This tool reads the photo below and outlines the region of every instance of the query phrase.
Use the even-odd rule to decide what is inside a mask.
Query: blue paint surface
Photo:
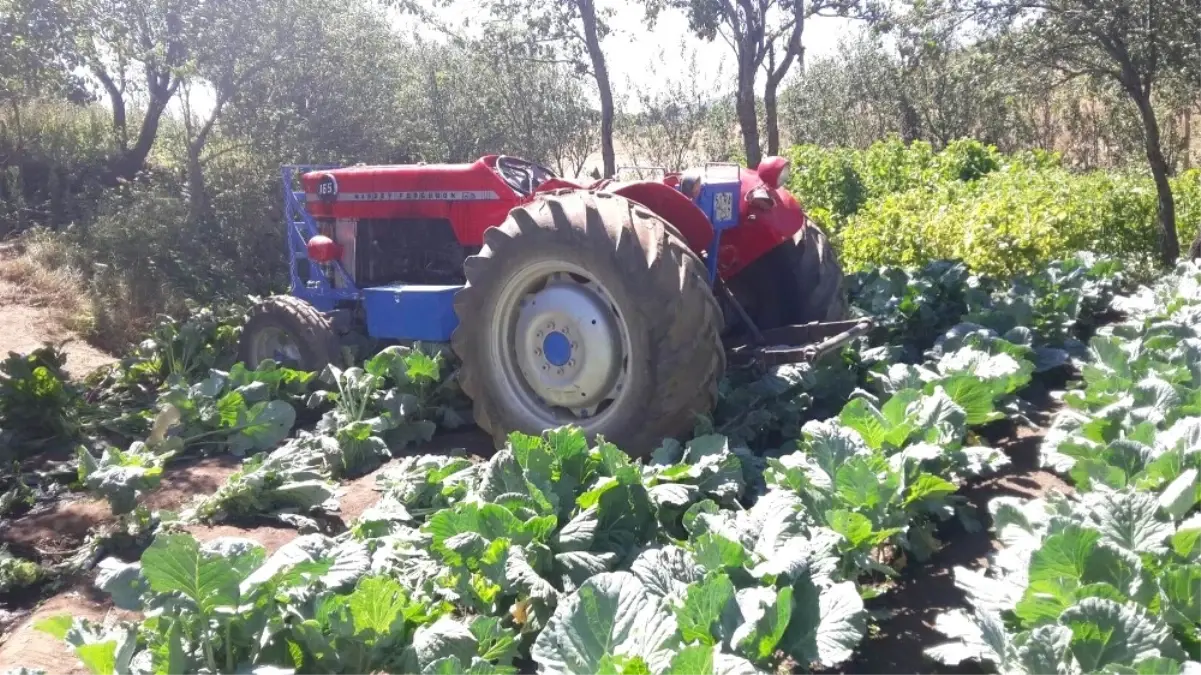
[[[447,342],[459,322],[453,306],[455,294],[463,287],[459,286],[446,286],[394,284],[386,286],[368,288],[363,291],[368,333],[372,338],[422,341],[429,342]]]
[[[554,331],[544,337],[543,348],[543,352],[545,357],[548,362],[557,367],[561,367],[567,364],[571,359],[572,352],[570,340],[562,332]]]

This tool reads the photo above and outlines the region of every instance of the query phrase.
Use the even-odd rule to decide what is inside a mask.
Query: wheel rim
[[[491,361],[499,367],[500,386],[512,402],[521,407],[524,416],[548,427],[571,423],[591,431],[608,419],[624,398],[629,367],[630,342],[627,325],[606,288],[582,268],[562,261],[545,261],[527,266],[506,283],[499,293],[490,342]]]
[[[295,367],[299,365],[302,359],[299,346],[295,340],[284,330],[276,327],[267,327],[259,331],[252,340],[250,353],[252,363],[248,366],[255,367],[264,360],[270,359],[281,365]]]

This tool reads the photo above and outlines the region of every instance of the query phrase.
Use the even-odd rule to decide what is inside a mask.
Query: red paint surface
[[[539,193],[562,189],[591,189],[615,193],[637,202],[672,224],[696,252],[708,250],[715,230],[699,208],[673,187],[679,176],[671,175],[663,182],[648,181],[620,182],[605,179],[585,186],[557,177],[542,184],[531,198],[518,195],[494,169],[497,156],[487,156],[468,164],[427,164],[391,166],[360,166],[306,174],[302,179],[310,213],[317,219],[342,218],[362,219],[444,218],[449,220],[460,243],[466,246],[482,246],[484,230],[502,223],[512,209],[537,197]],[[744,168],[740,172],[741,224],[722,233],[718,270],[722,278],[729,279],[774,247],[788,241],[804,226],[805,217],[797,200],[785,189],[766,188],[776,204],[768,210],[752,208],[745,199],[752,189],[766,186],[756,171]],[[338,200],[327,201],[317,198],[317,184],[328,174],[337,181]],[[495,199],[453,200],[439,194],[448,192],[495,193]],[[396,199],[396,193],[404,193],[410,198]]]

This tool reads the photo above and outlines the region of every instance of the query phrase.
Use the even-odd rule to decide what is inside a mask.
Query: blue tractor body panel
[[[457,285],[419,285],[399,283],[364,289],[362,293],[368,336],[377,339],[433,342],[449,342],[453,330],[458,326],[458,318],[454,310],[454,297],[462,287]]]
[[[736,164],[712,163],[705,168],[705,179],[696,200],[697,205],[706,215],[714,227],[714,236],[707,255],[706,263],[710,284],[717,280],[717,268],[722,232],[738,225],[740,221],[741,188],[740,169]]]
[[[305,207],[305,193],[294,189],[302,173],[339,168],[332,165],[289,165],[281,167],[285,218],[289,251],[290,289],[292,295],[306,301],[322,312],[332,311],[340,301],[357,301],[361,297],[352,277],[340,262],[331,263],[328,272],[308,259],[307,241],[320,233],[317,224]],[[339,277],[342,283],[334,283]]]

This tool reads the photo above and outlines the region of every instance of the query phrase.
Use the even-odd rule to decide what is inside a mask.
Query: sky
[[[609,36],[603,44],[615,87],[623,87],[628,79],[639,80],[647,65],[655,60],[661,48],[665,54],[664,66],[683,66],[678,52],[681,40],[691,47],[697,47],[698,67],[706,72],[715,72],[725,63],[723,74],[731,79],[734,74],[734,56],[728,44],[719,37],[714,42],[704,42],[690,33],[686,16],[676,11],[663,12],[653,32],[648,34],[640,11],[627,11],[614,21],[617,34]],[[839,40],[853,29],[852,21],[844,19],[816,17],[806,21],[802,38],[807,58],[829,55],[837,50]]]
[[[697,67],[704,72],[716,72],[724,66],[723,74],[726,79],[733,77],[733,54],[729,46],[719,36],[713,43],[700,40],[689,31],[687,17],[677,10],[666,10],[661,13],[653,30],[646,28],[643,9],[630,0],[598,0],[601,7],[616,10],[617,14],[610,24],[611,34],[601,41],[615,94],[625,89],[628,81],[636,81],[644,87],[653,87],[654,82],[645,82],[648,65],[657,62],[661,69],[682,67],[681,45],[697,50]],[[837,18],[815,17],[807,20],[802,38],[807,58],[829,55],[836,51],[840,40],[854,31],[854,21]],[[391,12],[392,24],[402,32],[420,30],[414,19]],[[445,20],[450,20],[458,9],[436,12]],[[724,83],[722,89],[731,90],[733,85]],[[427,30],[422,37],[431,38]],[[564,0],[544,0],[558,3]]]
[[[702,72],[723,73],[723,81],[714,83],[715,92],[733,90],[733,54],[728,45],[719,37],[713,42],[704,42],[690,33],[686,17],[678,11],[670,10],[662,12],[653,31],[645,26],[643,11],[628,0],[600,0],[602,7],[607,6],[618,11],[611,23],[612,33],[602,41],[614,93],[620,98],[630,81],[638,82],[641,87],[654,89],[654,81],[646,81],[648,65],[656,62],[662,73],[685,65],[680,46],[696,50],[697,66]],[[807,59],[833,54],[837,50],[840,40],[853,32],[855,23],[847,19],[815,17],[807,19],[802,38]],[[420,31],[426,39],[436,38],[420,28],[413,18],[404,16],[393,10],[389,10],[392,25],[402,33]],[[207,114],[212,104],[212,92],[194,91],[192,105],[197,112]],[[451,17],[457,9],[440,12],[445,17]],[[557,3],[563,0],[544,0]]]

